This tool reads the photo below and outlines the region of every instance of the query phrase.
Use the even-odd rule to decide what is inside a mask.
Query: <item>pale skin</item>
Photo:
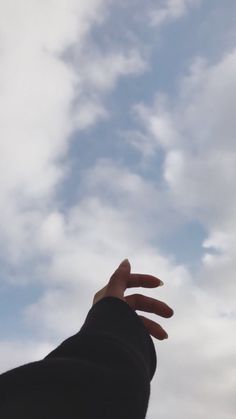
[[[131,266],[127,258],[125,259],[116,270],[111,277],[107,285],[96,293],[93,300],[93,305],[103,298],[110,296],[119,298],[129,304],[132,309],[156,314],[165,318],[171,317],[174,313],[172,309],[165,303],[159,300],[140,294],[133,294],[128,296],[124,296],[124,293],[127,288],[138,287],[151,288],[155,288],[163,285],[163,282],[158,278],[152,275],[136,273],[131,273]],[[162,340],[168,338],[166,331],[157,323],[145,316],[139,315],[140,318],[150,335],[159,340]]]

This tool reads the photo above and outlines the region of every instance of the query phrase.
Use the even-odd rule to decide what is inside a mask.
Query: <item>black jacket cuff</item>
[[[146,373],[151,381],[155,373],[157,361],[155,347],[152,339],[143,323],[136,312],[124,301],[116,297],[109,296],[101,299],[91,307],[83,325],[79,332],[65,341],[45,358],[62,356],[73,357],[79,356],[82,336],[99,337],[117,342],[117,345],[132,354],[140,366],[144,368]]]

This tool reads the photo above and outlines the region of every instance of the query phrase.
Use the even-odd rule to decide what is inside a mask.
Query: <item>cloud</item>
[[[118,50],[105,50],[93,41],[90,32],[94,25],[101,25],[107,17],[107,1],[93,0],[83,4],[71,0],[67,2],[60,0],[57,5],[52,1],[45,5],[33,2],[15,6],[11,1],[3,6],[1,16],[1,63],[0,86],[1,93],[0,106],[1,119],[0,136],[0,197],[1,215],[0,240],[4,241],[3,258],[17,264],[32,252],[27,243],[52,207],[57,205],[56,200],[57,188],[68,173],[69,168],[67,160],[72,134],[79,130],[83,130],[94,124],[100,119],[109,118],[109,112],[104,102],[104,96],[114,88],[120,77],[139,74],[146,70],[146,65],[137,48],[122,48]]]
[[[147,63],[141,55],[137,48],[131,48],[130,50],[120,49],[109,51],[105,51],[92,43],[87,45],[85,50],[80,51],[76,53],[73,62],[74,67],[78,68],[77,79],[77,88],[80,93],[74,102],[73,115],[73,123],[74,129],[84,129],[101,119],[109,119],[109,112],[103,103],[103,99],[114,87],[121,77],[132,75],[138,75],[146,71],[148,67]]]
[[[102,12],[102,1],[93,1],[85,5],[80,5],[73,1],[58,1],[56,9],[53,1],[44,5],[34,1],[16,5],[11,1],[4,4],[1,13],[1,64],[0,87],[1,92],[0,107],[1,116],[0,141],[0,182],[1,230],[0,235],[8,250],[5,255],[15,259],[14,253],[25,248],[24,237],[27,233],[27,226],[36,220],[46,208],[54,194],[56,187],[65,175],[67,167],[61,163],[68,149],[69,138],[74,128],[71,115],[71,105],[76,93],[76,73],[69,65],[60,58],[60,53],[71,44],[81,45],[86,39],[86,35],[91,25]]]
[[[139,74],[147,69],[147,63],[142,58],[138,50],[133,49],[126,52],[117,50],[117,51],[107,53],[104,51],[94,49],[91,51],[87,51],[83,53],[82,62],[82,67],[80,75],[81,79],[81,84],[84,86],[88,85],[90,89],[94,89],[104,91],[111,89],[114,85],[119,77],[130,74]]]
[[[41,359],[54,349],[53,345],[46,341],[42,342],[42,340],[38,341],[32,339],[30,340],[23,339],[18,341],[14,340],[0,340],[0,373],[4,372],[22,365],[26,363],[33,362]]]
[[[200,0],[167,0],[163,6],[162,5],[155,7],[153,7],[151,11],[149,16],[150,20],[150,24],[153,26],[158,26],[158,27],[164,24],[165,23],[178,19],[186,14],[189,8],[196,6],[200,3]]]
[[[76,204],[63,212],[53,210],[39,221],[34,232],[34,241],[35,251],[52,262],[50,269],[54,280],[70,282],[76,281],[76,276],[80,274],[87,281],[89,264],[85,256],[88,251],[94,259],[98,251],[97,263],[101,255],[99,250],[103,249],[104,254],[109,254],[109,261],[116,260],[118,256],[111,256],[120,253],[121,258],[124,253],[129,251],[131,245],[136,242],[142,244],[144,239],[148,239],[163,232],[162,216],[167,217],[168,211],[163,192],[137,174],[110,159],[99,159],[95,166],[84,171],[83,176],[80,181],[79,188],[83,196]],[[90,280],[96,280],[95,273],[90,273]],[[150,225],[150,219],[155,217],[155,224]],[[126,247],[120,244],[125,241]],[[45,275],[50,277],[50,271]],[[139,228],[135,231],[137,224]],[[119,247],[123,248],[122,253]]]
[[[166,97],[157,95],[153,107],[148,108],[141,104],[136,105],[136,109],[147,130],[153,149],[161,148],[165,154],[164,176],[173,194],[176,198],[176,203],[197,216],[198,210],[202,211],[202,220],[212,226],[219,222],[219,216],[222,222],[229,216],[234,214],[235,203],[232,195],[233,187],[233,179],[235,175],[235,120],[234,116],[235,98],[232,92],[234,88],[234,75],[236,63],[236,52],[234,51],[217,63],[208,66],[203,60],[197,59],[192,66],[189,76],[185,77],[180,85],[179,97],[172,102]]]
[[[163,176],[172,198],[172,203],[180,212],[202,223],[209,234],[202,246],[207,249],[203,259],[202,286],[216,294],[221,290],[231,305],[231,309],[235,310],[235,305],[231,296],[235,289],[234,273],[235,269],[235,245],[233,236],[236,220],[235,215],[236,203],[234,191],[234,180],[236,176],[236,158],[235,133],[236,129],[234,111],[236,104],[234,92],[236,87],[234,74],[236,69],[236,50],[221,57],[221,61],[211,64],[199,57],[194,60],[189,73],[179,84],[179,96],[173,100],[163,95],[156,95],[153,106],[149,108],[141,104],[136,105],[135,110],[146,130],[144,134],[149,140],[149,146],[154,150],[161,149],[164,155]]]

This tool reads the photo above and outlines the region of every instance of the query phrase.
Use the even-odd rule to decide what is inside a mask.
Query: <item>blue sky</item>
[[[146,295],[165,301],[175,309],[175,317],[171,321],[148,316],[166,328],[170,337],[168,342],[154,342],[160,359],[158,372],[152,383],[152,391],[147,419],[187,418],[204,419],[210,415],[217,419],[235,417],[235,340],[231,333],[235,326],[235,212],[236,206],[234,181],[236,174],[235,118],[236,60],[235,2],[188,0],[114,2],[106,0],[90,0],[83,4],[74,0],[42,3],[33,0],[16,3],[8,0],[2,3],[0,22],[1,41],[0,104],[0,205],[1,215],[0,238],[0,285],[1,307],[0,367],[2,371],[44,357],[53,348],[81,327],[96,292],[103,287],[122,259],[129,258],[133,272],[145,272],[161,277],[166,284],[161,291],[145,291]],[[127,293],[144,292],[138,288]]]

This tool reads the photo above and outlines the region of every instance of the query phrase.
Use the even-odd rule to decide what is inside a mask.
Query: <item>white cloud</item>
[[[176,128],[170,114],[168,107],[168,98],[163,94],[159,94],[155,99],[155,103],[152,109],[149,109],[141,103],[139,103],[133,106],[133,114],[137,116],[140,121],[146,126],[150,147],[152,146],[153,150],[154,151],[158,145],[166,149],[171,148],[178,143],[179,139],[179,134],[176,130]]]
[[[150,24],[153,26],[160,26],[167,22],[178,19],[187,13],[188,9],[199,4],[201,0],[166,0],[163,5],[153,7],[153,8],[150,13]]]
[[[150,184],[137,174],[133,173],[121,165],[115,163],[109,159],[100,159],[94,167],[85,171],[79,185],[85,197],[64,213],[53,211],[43,218],[38,220],[37,227],[34,231],[34,250],[47,259],[47,263],[51,260],[51,264],[47,273],[42,274],[42,277],[50,278],[59,283],[76,282],[79,275],[86,282],[90,264],[89,257],[99,264],[99,270],[104,262],[98,262],[102,254],[106,254],[111,262],[123,257],[136,242],[142,244],[144,239],[151,238],[167,230],[161,221],[164,215],[170,218],[169,227],[174,224],[168,211],[164,194],[154,185]],[[89,281],[96,281],[96,273],[89,273]],[[151,225],[149,220],[153,217],[155,224]],[[135,225],[139,225],[139,230],[135,232]]]
[[[115,51],[104,51],[90,39],[89,32],[94,24],[101,24],[107,16],[107,1],[91,0],[85,3],[79,3],[73,0],[67,1],[61,0],[56,3],[51,0],[46,4],[35,1],[19,2],[15,5],[12,1],[5,3],[1,10],[0,25],[1,29],[0,110],[1,117],[0,132],[0,195],[1,217],[0,238],[4,243],[4,258],[16,264],[31,252],[27,244],[41,222],[55,204],[56,188],[68,172],[66,158],[72,133],[76,130],[86,129],[100,119],[109,118],[109,111],[103,103],[103,96],[114,88],[119,78],[126,75],[138,74],[146,69],[146,64],[137,50],[125,48]],[[70,50],[70,61],[65,57]]]
[[[147,64],[141,56],[138,50],[133,49],[127,52],[121,51],[110,52],[106,54],[105,52],[94,49],[92,51],[84,53],[82,60],[82,67],[81,82],[84,87],[87,83],[90,88],[104,91],[112,88],[120,76],[131,74],[139,74],[147,69]]]
[[[94,1],[81,5],[74,1],[47,2],[47,5],[36,2],[15,2],[9,1],[1,8],[1,59],[0,82],[1,97],[0,102],[1,123],[0,134],[0,184],[1,230],[0,235],[5,244],[6,255],[14,260],[19,257],[15,253],[25,253],[28,244],[23,241],[28,234],[29,225],[33,226],[42,215],[55,191],[55,187],[65,174],[67,167],[60,162],[68,148],[68,139],[74,128],[71,115],[71,105],[76,93],[75,85],[77,77],[74,70],[57,55],[74,42],[78,48],[83,41],[91,25],[102,13],[102,1]]]
[[[169,187],[176,198],[176,204],[198,216],[199,210],[203,213],[202,220],[212,227],[220,221],[225,223],[228,216],[233,216],[236,203],[233,194],[234,187],[233,180],[236,174],[235,122],[234,114],[235,98],[233,94],[235,83],[236,52],[234,50],[231,54],[227,55],[218,63],[209,65],[198,59],[193,65],[189,76],[184,78],[180,86],[179,96],[173,103],[166,97],[164,101],[162,96],[157,96],[153,107],[149,109],[141,104],[135,107],[141,119],[145,123],[153,149],[160,146],[166,155],[164,175]]]
[[[85,37],[90,29],[91,23],[95,22],[99,23],[106,15],[104,7],[106,3],[102,0],[91,0],[88,2],[81,2],[79,3],[75,0],[58,0],[56,3],[55,0],[50,0],[46,3],[40,3],[36,0],[20,1],[16,3],[12,0],[6,2],[2,2],[1,17],[2,49],[7,53],[11,47],[15,48],[17,44],[28,49],[43,49],[51,53],[60,53],[72,43],[83,42]]]
[[[22,365],[26,363],[33,362],[41,359],[54,349],[54,346],[50,343],[46,341],[38,341],[22,339],[23,340],[0,340],[0,374],[10,369],[15,368]]]
[[[109,118],[109,112],[102,103],[102,99],[116,84],[119,78],[130,75],[138,75],[146,71],[148,67],[146,62],[137,49],[132,49],[127,51],[123,50],[108,52],[102,50],[92,43],[90,47],[75,54],[74,65],[78,70],[77,88],[80,93],[80,97],[74,102],[73,117],[73,125],[78,129],[84,129],[93,124],[99,119],[105,119]]]
[[[79,102],[77,112],[75,106],[74,111],[74,115],[73,119],[74,125],[78,130],[83,130],[96,123],[98,120],[105,119],[109,118],[109,113],[102,103],[96,98],[89,98],[85,100],[82,100]]]
[[[219,62],[208,64],[205,60],[198,58],[194,61],[188,76],[184,77],[179,86],[179,96],[172,101],[162,95],[156,96],[153,107],[148,108],[141,104],[137,105],[135,109],[147,131],[147,136],[153,149],[161,148],[165,157],[163,175],[169,190],[173,205],[189,217],[202,223],[210,235],[202,245],[207,249],[203,259],[203,270],[201,274],[201,283],[204,288],[209,289],[219,298],[223,294],[222,304],[230,303],[231,310],[235,310],[235,304],[232,297],[235,293],[235,283],[234,278],[236,254],[233,233],[236,223],[235,213],[236,205],[234,180],[236,176],[236,148],[235,135],[236,129],[234,112],[236,101],[234,93],[236,86],[234,74],[236,70],[236,50],[222,57]]]
[[[145,157],[150,157],[154,155],[155,153],[152,144],[150,144],[149,138],[144,134],[137,130],[122,130],[119,132],[119,136],[130,145],[134,147],[139,151],[141,151],[141,154]]]
[[[211,229],[220,229],[228,231],[231,226],[231,221],[235,219],[236,201],[234,195],[234,179],[236,175],[235,119],[233,110],[236,105],[235,97],[232,93],[236,87],[234,75],[236,67],[236,53],[234,50],[231,54],[227,55],[218,63],[207,66],[196,77],[196,73],[185,79],[181,85],[182,92],[179,103],[169,115],[177,133],[177,145],[167,152],[165,170],[165,176],[171,189],[176,197],[177,202],[200,218]],[[172,164],[173,158],[176,164]]]

